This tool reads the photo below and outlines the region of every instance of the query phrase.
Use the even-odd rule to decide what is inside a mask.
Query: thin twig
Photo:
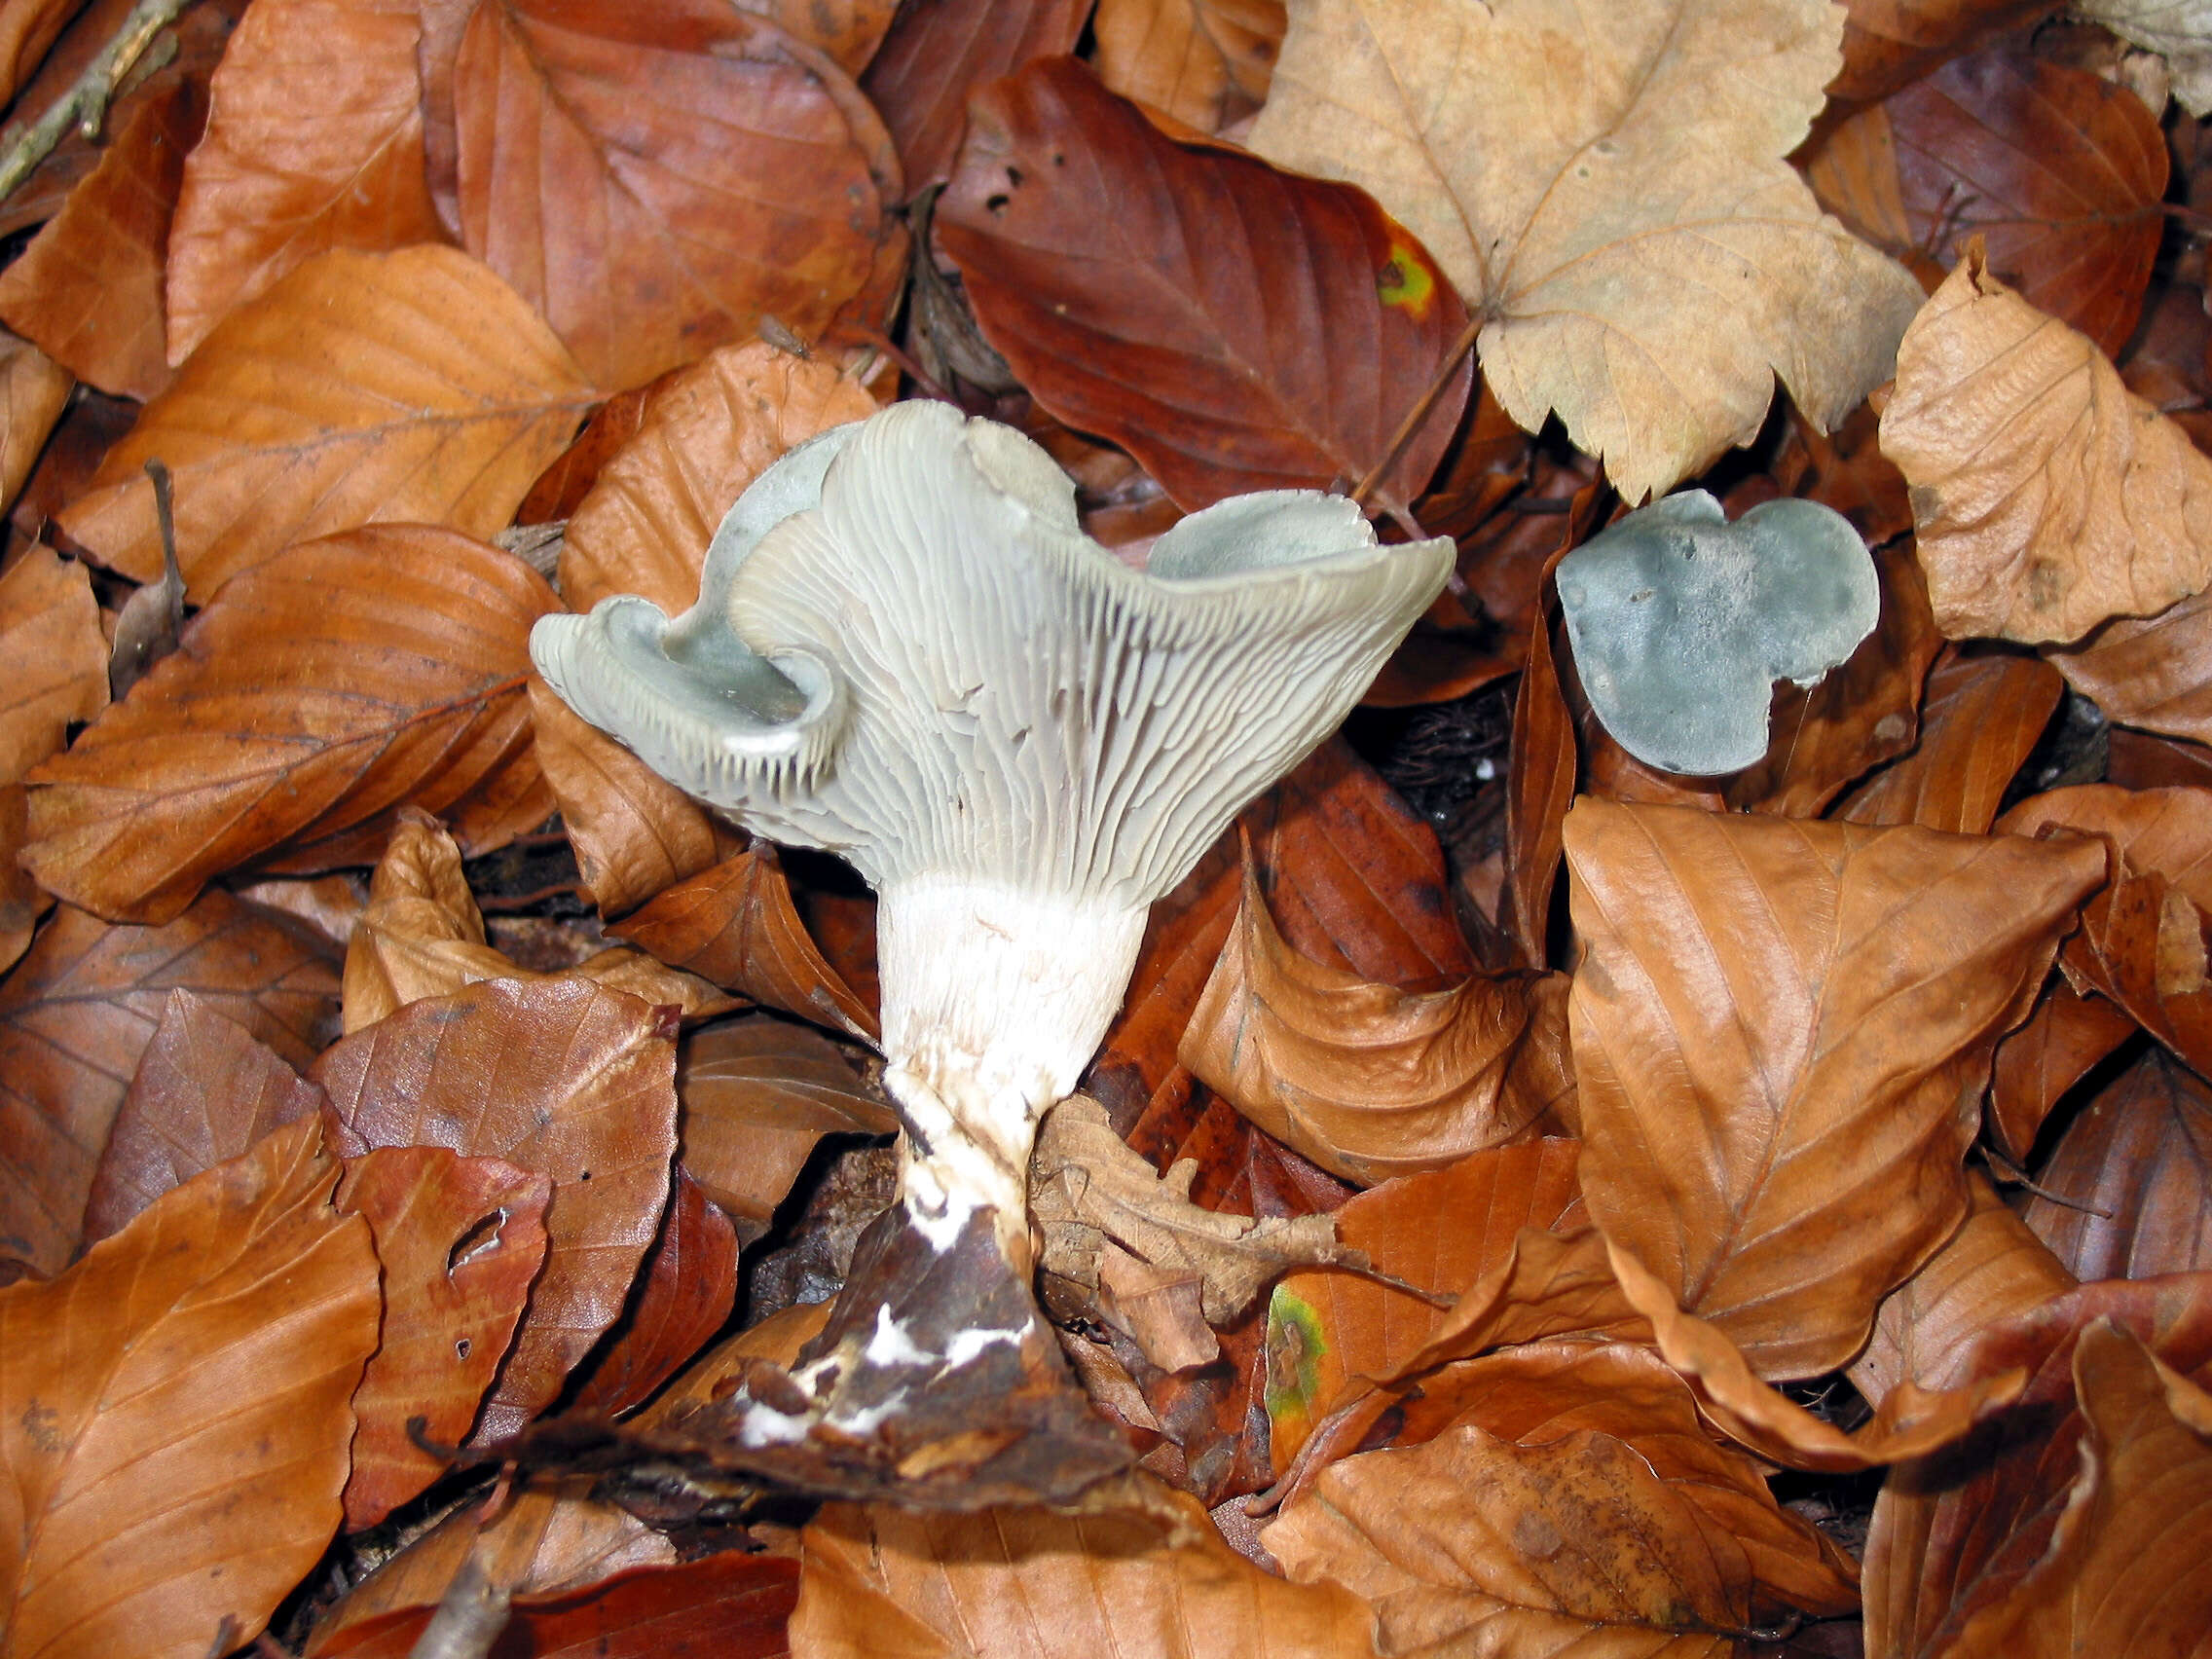
[[[63,95],[29,127],[0,134],[0,200],[13,193],[58,144],[71,128],[81,128],[88,138],[96,135],[112,96],[156,36],[189,6],[193,0],[139,0],[118,32]]]
[[[2107,1220],[2113,1219],[2113,1212],[2046,1189],[2037,1183],[2025,1171],[1993,1147],[1985,1143],[1978,1150],[1996,1173],[1995,1178],[1999,1184],[2017,1187],[2032,1195],[2063,1207]]]
[[[1394,465],[1425,421],[1475,343],[1484,319],[1472,316],[1436,376],[1400,424],[1382,456],[1350,492],[1350,500],[1363,505],[1383,475]]]

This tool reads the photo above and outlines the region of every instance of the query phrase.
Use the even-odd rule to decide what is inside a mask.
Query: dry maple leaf
[[[2073,642],[2113,616],[2148,617],[2201,590],[2212,576],[2212,465],[2179,426],[2126,388],[2116,369],[2086,337],[2039,312],[1989,274],[1975,244],[1915,317],[1899,350],[1896,392],[1881,417],[1881,447],[1911,484],[1919,553],[1938,625],[1949,637],[1991,636],[2029,644]]]
[[[1907,273],[1828,219],[1783,159],[1804,136],[1837,63],[1841,10],[1821,0],[1638,0],[1594,11],[1555,0],[1292,0],[1289,32],[1251,147],[1285,166],[1360,183],[1423,241],[1484,321],[1479,346],[1485,380],[1511,416],[1531,432],[1556,409],[1577,446],[1598,457],[1631,502],[1658,494],[1758,431],[1778,373],[1802,411],[1824,431],[1890,374],[1893,350],[1922,293]]]

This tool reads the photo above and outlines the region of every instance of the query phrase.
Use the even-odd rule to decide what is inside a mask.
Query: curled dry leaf
[[[248,1153],[175,1189],[55,1281],[0,1289],[0,1479],[9,1493],[0,1525],[0,1595],[13,1653],[126,1653],[203,1659],[223,1627],[233,1642],[260,1630],[279,1601],[319,1557],[337,1526],[353,1420],[348,1403],[378,1338],[378,1271],[366,1225],[330,1207],[335,1166],[322,1148],[321,1124],[311,1119],[276,1131]]]
[[[237,578],[187,628],[179,650],[161,661],[66,754],[37,771],[26,866],[53,892],[111,917],[162,921],[177,914],[210,877],[286,843],[330,836],[408,800],[440,811],[496,775],[535,772],[524,689],[529,626],[557,603],[541,578],[512,557],[446,530],[375,526],[293,547]]]
[[[867,417],[878,407],[866,389],[824,358],[801,358],[755,340],[719,349],[648,392],[635,433],[605,465],[570,518],[560,561],[561,590],[571,608],[585,611],[605,598],[631,593],[649,599],[670,615],[680,614],[696,601],[707,547],[723,517],[748,485],[784,453],[830,427]]]
[[[2023,1219],[2076,1276],[2087,1281],[2212,1269],[2212,1087],[2157,1050],[2152,1050],[2099,1094],[2066,1130],[2022,1210]]]
[[[74,375],[111,393],[145,400],[159,393],[172,378],[164,346],[164,259],[187,155],[199,138],[206,110],[205,92],[180,78],[142,100],[118,129],[94,167],[0,278],[0,317],[51,353]]]
[[[1983,1131],[1998,1151],[2020,1166],[2030,1161],[2042,1124],[2069,1089],[2138,1029],[2128,1013],[2100,995],[2078,993],[2061,977],[2049,983],[2030,1019],[1999,1042]]]
[[[2173,787],[2128,790],[2106,784],[2065,788],[2034,795],[2007,813],[1998,828],[2009,833],[2035,835],[2050,825],[2111,838],[2125,867],[2138,873],[2155,872],[2165,877],[2170,890],[2183,894],[2201,909],[2212,910],[2212,788]]]
[[[1254,150],[1282,166],[1363,184],[1424,243],[1484,323],[1479,345],[1485,381],[1521,426],[1533,432],[1555,409],[1577,447],[1604,460],[1609,477],[1632,503],[1661,493],[1759,430],[1779,373],[1800,409],[1825,430],[1883,380],[1921,292],[1907,273],[1828,219],[1783,158],[1803,138],[1835,65],[1841,13],[1815,0],[1742,0],[1726,5],[1649,0],[1593,15],[1564,1],[1296,0],[1268,103],[1250,133]]]
[[[1133,1477],[1072,1513],[1040,1508],[1002,1508],[970,1515],[837,1503],[825,1509],[801,1535],[800,1599],[790,1627],[793,1650],[822,1659],[922,1659],[972,1651],[1003,1659],[1054,1659],[1066,1653],[1130,1652],[1168,1659],[1370,1659],[1375,1652],[1367,1604],[1341,1586],[1287,1584],[1230,1550],[1196,1498]]]
[[[1094,18],[1100,78],[1110,90],[1159,110],[1200,132],[1217,133],[1254,115],[1264,102],[1286,24],[1282,0],[1101,0]]]
[[[700,976],[761,1003],[872,1043],[880,1036],[873,1007],[859,998],[822,955],[797,913],[773,845],[756,838],[740,854],[662,893],[612,930],[671,967]]]
[[[571,1409],[615,1416],[640,1405],[706,1345],[728,1320],[736,1298],[739,1239],[730,1220],[681,1167],[659,1235],[643,1269],[633,1303],[577,1386]]]
[[[417,1438],[443,1446],[463,1441],[512,1340],[547,1252],[545,1218],[552,1183],[493,1158],[461,1158],[442,1146],[392,1146],[349,1159],[334,1200],[342,1211],[367,1219],[382,1271],[385,1307],[379,1346],[352,1399],[357,1420],[344,1500],[348,1528],[369,1527],[425,1489],[445,1468],[444,1460],[424,1451]]]
[[[2077,648],[2048,652],[2048,657],[2075,689],[2093,700],[2107,718],[2119,723],[2212,744],[2212,590],[2195,594],[2148,620],[2117,618],[2091,633]]]
[[[0,572],[0,659],[10,665],[6,684],[0,687],[0,784],[17,782],[32,766],[60,749],[69,722],[93,719],[107,704],[107,649],[87,570],[35,543]]]
[[[1719,815],[1684,808],[1628,807],[1586,798],[1566,821],[1573,914],[1583,951],[1570,1010],[1585,1147],[1579,1171],[1591,1214],[1618,1253],[1632,1254],[1674,1290],[1680,1307],[1724,1332],[1762,1377],[1813,1377],[1847,1360],[1864,1341],[1877,1301],[1930,1256],[1967,1213],[1962,1159],[1977,1128],[1979,1096],[1998,1037],[2026,1016],[2078,905],[2104,880],[2103,850],[2076,841],[2034,842]]]
[[[2062,962],[2069,979],[2115,1002],[2151,1035],[2201,1073],[2212,1069],[2212,974],[2208,974],[2205,917],[2186,895],[2157,871],[2139,874],[2122,863],[2110,885],[2083,911],[2081,926],[2067,941]]]
[[[630,1285],[658,1230],[668,1194],[676,1132],[673,1031],[661,1009],[580,978],[493,979],[473,984],[454,995],[416,1002],[325,1051],[310,1075],[324,1088],[347,1132],[341,1144],[351,1155],[375,1146],[440,1145],[466,1156],[498,1158],[554,1181],[547,1262],[520,1333],[478,1425],[480,1442],[513,1433],[558,1395],[564,1378],[621,1312]]]
[[[682,1110],[681,1161],[683,1168],[738,1225],[747,1243],[762,1235],[820,1139],[829,1134],[887,1135],[898,1131],[898,1119],[879,1091],[866,1087],[838,1048],[810,1030],[780,1018],[756,1014],[706,1026],[684,1039],[676,1082]]]
[[[0,1263],[13,1256],[43,1274],[56,1272],[71,1258],[100,1152],[172,989],[183,986],[270,1045],[290,1064],[309,1064],[336,1027],[337,966],[317,940],[215,891],[162,928],[112,927],[73,907],[60,909],[0,989]]]
[[[907,193],[913,196],[946,179],[962,140],[971,93],[1037,58],[1074,52],[1090,10],[1089,0],[944,0],[931,6],[903,6],[861,80],[862,91],[881,113],[901,160]]]
[[[142,1052],[97,1162],[82,1225],[84,1240],[93,1243],[119,1230],[159,1197],[207,1168],[240,1155],[276,1127],[315,1115],[325,1101],[321,1089],[303,1081],[286,1059],[202,996],[180,985],[170,990],[152,1037]]]
[[[486,267],[452,248],[420,245],[382,255],[336,250],[313,258],[220,323],[95,472],[90,488],[59,515],[64,529],[104,563],[141,582],[160,575],[162,559],[152,490],[140,468],[156,456],[175,474],[177,548],[193,600],[203,603],[227,578],[297,542],[373,521],[441,523],[481,537],[502,529],[531,483],[566,443],[593,398],[572,359],[528,304]]]
[[[29,343],[0,332],[0,511],[13,506],[69,399],[75,377]]]
[[[1284,173],[1238,150],[1172,141],[1073,58],[1048,58],[976,96],[961,158],[936,212],[937,237],[961,270],[981,329],[1035,396],[1061,421],[1123,444],[1187,511],[1243,492],[1361,481],[1388,461],[1373,488],[1377,503],[1402,509],[1433,473],[1466,399],[1472,370],[1456,368],[1431,415],[1393,460],[1397,430],[1454,360],[1466,313],[1427,251],[1359,189]]]
[[[1989,636],[2030,644],[2074,642],[2113,616],[2148,617],[2199,591],[2212,576],[2212,464],[2177,425],[2125,388],[2118,372],[2087,338],[2037,311],[1988,273],[1979,247],[1971,247],[1908,329],[1899,349],[1896,391],[1881,418],[1881,443],[1912,487],[1918,547],[1939,628],[1949,637]]]
[[[514,284],[552,324],[596,383],[609,391],[640,385],[717,347],[752,336],[767,313],[811,341],[870,283],[886,229],[883,207],[901,195],[897,162],[881,124],[842,69],[766,21],[712,0],[671,0],[647,17],[617,5],[498,0],[475,10],[453,68],[462,243]]]
[[[1953,833],[1987,833],[2009,785],[2040,740],[2063,692],[2061,681],[2042,660],[2014,655],[1967,656],[1951,651],[1929,674],[1918,740],[1912,751],[1844,796],[1832,815],[1847,822],[1876,826],[1913,825]]]
[[[1503,1144],[1530,1132],[1551,1103],[1557,1081],[1522,1053],[1545,1019],[1562,1015],[1566,978],[1519,973],[1476,976],[1448,991],[1412,994],[1309,961],[1287,946],[1273,924],[1254,867],[1247,862],[1238,919],[1195,1009],[1178,1052],[1182,1064],[1264,1129],[1330,1171],[1364,1185],[1447,1164],[1484,1147]]]
[[[166,244],[167,359],[180,364],[225,314],[257,297],[308,258],[335,247],[380,252],[441,240],[441,228],[425,183],[419,49],[423,32],[417,0],[263,0],[244,15],[213,78],[207,130],[185,164],[175,221]]]

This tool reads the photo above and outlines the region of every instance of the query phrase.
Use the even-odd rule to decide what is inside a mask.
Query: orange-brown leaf
[[[312,840],[359,824],[404,800],[442,810],[491,776],[517,767],[533,771],[524,683],[530,624],[557,604],[542,579],[517,559],[450,532],[424,527],[371,527],[292,548],[231,583],[187,629],[182,643],[63,755],[37,771],[27,866],[48,889],[107,916],[161,921],[176,914],[210,877],[288,842]]]
[[[2212,743],[2212,590],[2198,593],[2147,620],[2120,618],[2107,623],[2074,648],[2049,653],[2049,658],[2075,689],[2089,697],[2114,721],[2202,743]]]
[[[2021,1212],[2024,1220],[2081,1280],[2089,1281],[2212,1269],[2212,1086],[2155,1049],[2099,1094],[2065,1131]]]
[[[348,1528],[368,1527],[426,1488],[444,1469],[445,1461],[423,1450],[411,1419],[422,1419],[420,1438],[449,1446],[463,1440],[511,1343],[547,1252],[545,1218],[552,1183],[493,1158],[461,1158],[439,1146],[392,1146],[349,1160],[335,1198],[340,1210],[368,1220],[383,1276],[385,1307],[380,1342],[353,1398],[356,1426],[344,1503]]]
[[[681,1167],[659,1236],[645,1262],[632,1305],[577,1386],[571,1409],[615,1416],[638,1406],[698,1352],[728,1320],[736,1297],[739,1239],[730,1219]]]
[[[276,1131],[248,1153],[175,1189],[57,1280],[0,1289],[0,1595],[13,1654],[133,1654],[191,1659],[258,1632],[282,1597],[318,1558],[338,1524],[353,1420],[348,1403],[377,1338],[378,1272],[366,1225],[330,1207],[335,1166],[322,1150],[321,1124],[312,1119]]]
[[[29,79],[61,30],[84,5],[86,0],[7,0],[0,8],[0,99],[9,99]]]
[[[1979,834],[1988,831],[2010,782],[2041,737],[2063,690],[2060,681],[2043,661],[2016,656],[1969,657],[1954,653],[1939,660],[1928,677],[1918,743],[1911,751],[1843,797],[1832,815],[1846,822],[1872,825],[1907,825],[1957,833]]]
[[[1884,830],[1583,801],[1567,820],[1573,913],[1584,955],[1573,987],[1572,1017],[1584,1147],[1580,1173],[1591,1214],[1615,1247],[1641,1259],[1692,1313],[1724,1331],[1765,1378],[1814,1376],[1846,1360],[1864,1341],[1877,1301],[1932,1254],[1967,1212],[1963,1158],[1978,1124],[1978,1096],[1998,1036],[2025,1017],[2079,903],[2103,881],[2104,850],[2081,843],[1944,836],[1911,827]]]
[[[108,653],[87,570],[34,544],[0,572],[0,660],[8,664],[7,678],[0,689],[0,783],[12,783],[59,749],[68,723],[92,719],[107,706]]]
[[[53,902],[18,866],[18,858],[27,832],[27,793],[21,784],[0,784],[0,972],[12,967],[29,945],[36,920]]]
[[[1287,22],[1282,0],[1101,0],[1094,18],[1100,78],[1110,90],[1154,108],[1201,132],[1214,133],[1256,113],[1264,102]]]
[[[225,314],[257,297],[313,255],[337,247],[380,252],[442,239],[425,181],[418,51],[422,30],[415,0],[259,0],[241,20],[213,78],[207,130],[186,163],[167,248],[167,360],[180,364]]]
[[[513,1433],[556,1396],[566,1376],[620,1313],[633,1279],[659,1227],[668,1194],[677,1124],[672,1033],[659,1009],[577,977],[539,980],[487,979],[449,997],[419,1001],[327,1050],[313,1069],[348,1132],[342,1146],[350,1154],[376,1146],[438,1145],[470,1157],[492,1156],[553,1180],[555,1199],[547,1217],[549,1252],[521,1332],[478,1425],[479,1440]]]
[[[2060,977],[2047,985],[2031,1018],[1999,1042],[1983,1129],[1994,1146],[2017,1164],[2028,1161],[2045,1120],[2074,1085],[2137,1030],[2134,1019],[2123,1010],[2101,995],[2078,993]]]
[[[216,327],[93,475],[91,488],[60,515],[64,528],[103,562],[142,582],[163,570],[153,493],[141,464],[158,456],[174,473],[178,552],[192,600],[203,603],[229,575],[262,562],[292,543],[375,521],[439,523],[484,537],[504,527],[531,483],[566,443],[594,399],[573,360],[523,299],[482,264],[452,248],[421,245],[383,255],[335,250],[311,259]]]
[[[2138,873],[2156,872],[2164,877],[2170,890],[2186,895],[2199,909],[2212,910],[2212,789],[2181,787],[2130,790],[2108,785],[2083,785],[2034,795],[2007,813],[1999,827],[2005,832],[2033,835],[2051,826],[2111,837],[2125,866]]]
[[[73,907],[58,910],[0,990],[0,1272],[11,1256],[44,1274],[59,1271],[78,1245],[81,1220],[101,1149],[172,988],[184,986],[300,1066],[310,1062],[336,1026],[337,967],[320,941],[216,891],[162,928],[112,927]]]
[[[605,0],[498,0],[477,8],[453,69],[462,241],[537,306],[601,387],[624,389],[756,332],[765,314],[811,340],[868,283],[899,181],[888,133],[842,69],[767,22],[712,0],[672,0],[644,15]]]
[[[0,332],[0,511],[13,506],[62,414],[73,388],[74,376],[27,342]]]

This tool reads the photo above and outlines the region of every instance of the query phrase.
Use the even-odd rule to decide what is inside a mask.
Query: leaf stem
[[[73,85],[28,128],[15,128],[0,135],[0,200],[13,193],[58,144],[72,127],[82,128],[88,139],[96,133],[115,92],[160,31],[191,5],[193,0],[139,0],[112,40],[86,68]]]

